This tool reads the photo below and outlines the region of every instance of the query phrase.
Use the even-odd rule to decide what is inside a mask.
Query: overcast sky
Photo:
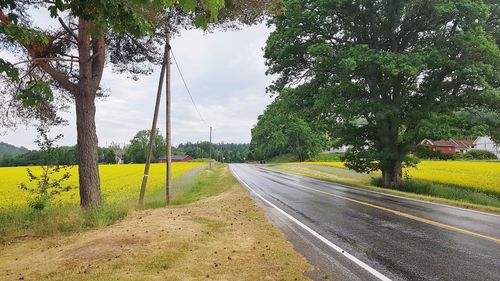
[[[257,118],[273,99],[264,91],[273,79],[265,75],[266,67],[264,62],[262,49],[270,30],[262,24],[237,31],[206,33],[199,30],[185,31],[171,41],[173,50],[186,80],[201,113],[208,123],[214,127],[214,142],[226,142],[249,143],[251,138],[250,130],[256,124]],[[97,130],[100,146],[106,146],[113,142],[123,145],[133,137],[138,130],[150,129],[159,75],[159,68],[151,76],[144,76],[136,82],[126,76],[113,73],[108,65],[105,71],[101,85],[108,90],[109,98],[97,101]],[[172,66],[172,138],[174,145],[189,141],[193,142],[209,140],[209,128],[200,119],[190,100],[174,64]],[[37,148],[33,142],[36,136],[35,128],[22,126],[13,131],[4,131],[0,137],[0,141],[33,149]],[[76,141],[75,111],[72,105],[71,112],[62,115],[70,122],[68,126],[58,128],[54,130],[65,135],[58,145],[74,145]],[[165,97],[163,96],[159,122],[158,126],[164,136],[165,118]]]

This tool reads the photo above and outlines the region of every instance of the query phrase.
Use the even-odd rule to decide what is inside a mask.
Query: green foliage
[[[53,144],[63,136],[61,134],[51,139],[48,135],[48,129],[44,127],[38,127],[39,138],[36,142],[41,149],[44,155],[44,164],[41,168],[40,174],[35,174],[30,168],[26,168],[29,179],[29,183],[20,183],[19,188],[33,195],[28,200],[28,206],[35,210],[40,211],[44,209],[48,204],[52,202],[54,198],[63,193],[70,191],[72,187],[64,183],[72,176],[69,171],[70,166],[61,166],[57,164],[53,165],[53,159],[52,155],[53,149]]]
[[[318,154],[321,150],[324,140],[321,135],[316,132],[302,119],[288,110],[285,103],[281,102],[279,99],[270,104],[263,114],[259,116],[257,125],[252,130],[252,140],[250,146],[250,156],[255,160],[263,160],[272,158],[280,155],[289,153],[294,155],[300,161],[304,161]]]
[[[423,120],[419,129],[419,134],[421,139],[427,138],[432,139],[449,139],[454,138],[458,139],[465,138],[475,138],[479,136],[490,136],[494,139],[500,137],[500,113],[495,111],[475,110],[470,110],[468,111],[459,111],[440,114],[433,114],[425,120]]]
[[[15,82],[19,82],[19,73],[17,69],[10,63],[2,59],[0,59],[0,75],[3,73],[10,79]]]
[[[342,157],[343,157],[344,153],[321,153],[311,159],[310,160],[314,162],[336,162],[341,161]]]
[[[398,185],[398,169],[408,153],[416,146],[425,132],[426,122],[437,116],[449,116],[456,111],[473,112],[469,109],[497,112],[500,105],[499,79],[500,51],[495,39],[498,29],[496,22],[499,11],[492,2],[463,0],[451,1],[444,0],[434,1],[346,1],[282,0],[275,5],[273,18],[268,23],[276,27],[268,39],[265,54],[270,74],[280,75],[268,90],[280,93],[279,98],[287,101],[291,108],[316,127],[324,129],[332,139],[338,139],[341,144],[349,145],[353,148],[345,155],[346,166],[360,172],[368,172],[381,169],[387,186]],[[476,124],[476,128],[467,128],[459,133],[469,131],[484,132],[489,129]],[[294,85],[294,90],[284,95],[282,89]],[[449,133],[447,128],[435,134]]]
[[[471,150],[464,153],[458,153],[454,155],[453,154],[453,159],[460,160],[494,160],[498,159],[495,154],[489,151],[481,150]]]
[[[49,85],[45,82],[41,81],[28,81],[25,88],[21,90],[21,93],[15,98],[20,101],[21,101],[24,107],[28,108],[40,106],[49,102],[49,103],[53,101],[54,97]]]
[[[37,43],[44,45],[48,44],[48,36],[42,32],[38,30],[17,23],[17,21],[13,21],[16,24],[8,25],[0,23],[0,34],[2,34],[7,42],[12,43],[26,44]],[[11,13],[10,16],[17,18],[15,14]]]
[[[138,132],[130,142],[130,145],[126,149],[126,163],[145,163],[146,159],[148,146],[150,137],[150,130],[143,130]],[[151,161],[154,163],[159,161],[160,157],[166,157],[166,150],[165,141],[162,135],[160,135],[158,129],[155,137]]]
[[[229,163],[241,163],[246,161],[248,156],[249,150],[249,144],[225,143],[216,143],[211,146],[209,142],[202,142],[192,143],[189,142],[185,143],[180,143],[177,147],[173,149],[173,155],[188,155],[195,159],[209,159],[210,147],[212,147],[212,159],[220,159],[220,157],[224,157],[224,162]]]
[[[115,153],[112,149],[108,149],[104,156],[104,163],[109,164],[116,164],[116,157]]]

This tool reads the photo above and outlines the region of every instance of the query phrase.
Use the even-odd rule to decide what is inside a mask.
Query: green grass
[[[298,160],[299,159],[295,156],[291,154],[281,154],[283,155],[276,156],[268,160],[267,162],[272,163],[280,163],[297,162]]]
[[[357,187],[390,194],[412,198],[443,203],[463,207],[498,213],[500,213],[500,195],[473,190],[457,186],[441,184],[425,181],[412,179],[404,181],[403,185],[398,189],[381,188],[381,181],[380,177],[366,174],[362,174],[342,168],[302,164],[277,164],[268,166],[274,169],[297,174],[344,185]]]
[[[0,208],[0,244],[6,243],[17,238],[25,237],[54,235],[60,233],[70,233],[92,228],[110,225],[126,216],[129,212],[139,209],[148,209],[165,207],[165,192],[163,188],[146,198],[144,206],[138,206],[136,199],[110,203],[106,203],[101,207],[83,211],[79,206],[68,204],[49,204],[43,211],[36,211],[26,207],[16,206]],[[182,176],[174,181],[172,191],[172,205],[179,205],[188,204],[223,192],[229,189],[235,182],[234,178],[225,176],[228,171],[227,165],[217,164],[210,170],[206,169],[192,175]]]
[[[207,169],[201,172],[198,176],[191,179],[191,182],[184,184],[180,187],[174,190],[172,197],[172,205],[180,205],[187,204],[212,196],[219,194],[226,191],[237,181],[232,177],[228,177],[226,173],[230,173],[226,164],[217,164],[211,169]]]
[[[3,208],[0,212],[0,244],[5,243],[17,237],[34,236],[42,236],[51,235],[59,233],[67,233],[79,231],[90,228],[106,226],[111,224],[125,217],[132,208],[124,204],[105,204],[101,207],[83,211],[80,207],[72,205],[50,205],[42,211],[37,211],[24,207]]]
[[[344,153],[321,153],[305,161],[308,162],[322,162],[337,161],[341,161],[341,157]],[[272,158],[267,161],[269,163],[282,163],[299,162],[298,158],[292,154],[281,154],[283,155],[276,156]]]
[[[309,160],[307,161],[310,162],[330,162],[341,161],[341,157],[343,156],[343,153],[321,153]]]
[[[491,206],[496,208],[500,208],[500,194],[488,192],[480,192],[457,186],[447,185],[410,179],[404,181],[401,187],[396,190],[412,193],[456,201],[478,205]],[[377,177],[372,180],[373,185],[381,188],[381,177]]]

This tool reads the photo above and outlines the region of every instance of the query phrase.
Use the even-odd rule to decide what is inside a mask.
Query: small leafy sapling
[[[63,193],[70,191],[73,187],[66,183],[71,176],[69,170],[72,166],[64,165],[59,165],[55,159],[54,150],[54,144],[64,136],[60,134],[51,138],[48,134],[50,130],[48,126],[41,125],[37,130],[39,135],[35,142],[43,153],[44,155],[44,163],[41,167],[41,172],[36,172],[30,168],[26,168],[29,179],[28,183],[20,183],[19,188],[31,194],[30,198],[28,200],[28,206],[35,210],[40,211],[44,209],[49,204],[58,196]]]

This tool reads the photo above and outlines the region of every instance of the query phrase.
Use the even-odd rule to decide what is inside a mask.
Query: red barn
[[[186,155],[180,156],[182,155],[173,155],[172,158],[172,162],[187,162],[192,160],[194,159],[190,156]],[[163,157],[159,158],[159,163],[166,163],[167,161],[166,157]]]
[[[464,140],[452,140],[454,139],[446,140],[438,140],[436,141],[428,139],[425,139],[419,144],[424,145],[431,147],[433,151],[439,151],[445,154],[452,154],[466,152],[472,148],[473,148],[472,141]]]

